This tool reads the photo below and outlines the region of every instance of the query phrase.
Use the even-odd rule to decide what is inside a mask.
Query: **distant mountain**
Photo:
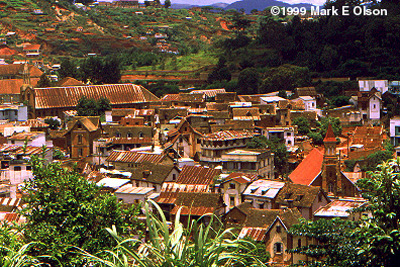
[[[189,9],[195,7],[199,7],[200,5],[194,5],[190,4],[182,3],[175,3],[177,4],[172,3],[171,7],[174,9]],[[212,7],[225,9],[229,4],[225,3],[213,3],[215,4],[207,5],[208,6],[212,6]],[[204,6],[205,5],[201,5],[202,6]]]
[[[231,4],[224,8],[227,10],[228,9],[234,9],[239,10],[243,8],[244,9],[246,13],[250,13],[251,10],[256,9],[260,11],[264,10],[266,8],[271,6],[292,7],[304,7],[307,9],[311,9],[312,4],[307,3],[303,3],[291,5],[291,4],[275,0],[241,0],[243,1],[238,1]]]

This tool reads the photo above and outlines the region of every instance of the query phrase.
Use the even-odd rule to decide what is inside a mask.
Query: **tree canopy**
[[[102,97],[98,100],[96,100],[92,98],[88,98],[84,95],[83,97],[79,99],[76,109],[78,113],[78,116],[97,116],[104,115],[105,111],[107,110],[111,110],[111,105],[109,99]]]

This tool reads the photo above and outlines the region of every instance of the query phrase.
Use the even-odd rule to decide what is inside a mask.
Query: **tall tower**
[[[29,85],[30,87],[31,83],[30,76],[30,72],[29,67],[27,63],[25,63],[24,66],[22,74],[23,82],[24,85]]]
[[[323,141],[324,143],[325,151],[323,159],[322,170],[322,188],[327,192],[333,193],[336,196],[340,195],[342,190],[342,186],[341,175],[339,165],[338,157],[336,154],[336,138],[333,132],[331,124],[329,124],[326,135]]]

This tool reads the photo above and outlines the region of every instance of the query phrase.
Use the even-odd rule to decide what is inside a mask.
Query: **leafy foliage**
[[[40,77],[40,78],[37,84],[37,87],[42,88],[46,88],[51,86],[51,82],[50,80],[44,72]]]
[[[71,245],[93,252],[112,247],[115,243],[104,228],[114,225],[121,232],[125,226],[123,212],[115,197],[107,193],[102,193],[95,183],[90,183],[75,172],[64,169],[57,163],[52,163],[45,165],[44,161],[36,157],[32,157],[31,163],[34,178],[26,182],[23,200],[27,203],[22,213],[29,219],[25,227],[25,237],[28,242],[40,242],[44,245],[38,249],[35,254],[42,255],[47,254],[60,261],[75,264],[81,261],[76,254],[71,253]],[[52,266],[58,266],[58,262],[48,259]]]
[[[303,117],[298,117],[294,119],[292,123],[293,124],[298,126],[298,133],[301,135],[307,135],[310,131],[310,124],[307,118]]]
[[[47,118],[43,121],[47,124],[49,124],[49,128],[53,130],[57,130],[61,125],[60,121],[56,119],[52,118]]]
[[[106,98],[102,97],[98,100],[96,100],[92,98],[88,98],[84,96],[79,99],[79,100],[76,108],[78,113],[78,116],[97,116],[102,115],[104,114],[106,110],[111,110],[111,106],[110,101]]]

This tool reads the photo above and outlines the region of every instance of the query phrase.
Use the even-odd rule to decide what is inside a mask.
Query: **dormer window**
[[[132,133],[130,132],[127,133],[127,138],[131,138],[132,137]]]
[[[144,136],[143,132],[139,132],[139,136],[138,134],[139,138],[143,138]]]
[[[235,183],[229,183],[229,189],[236,189],[236,187]]]
[[[302,199],[303,195],[297,195],[296,201],[300,201]]]
[[[121,137],[121,134],[118,132],[116,132],[115,135],[117,137]]]

